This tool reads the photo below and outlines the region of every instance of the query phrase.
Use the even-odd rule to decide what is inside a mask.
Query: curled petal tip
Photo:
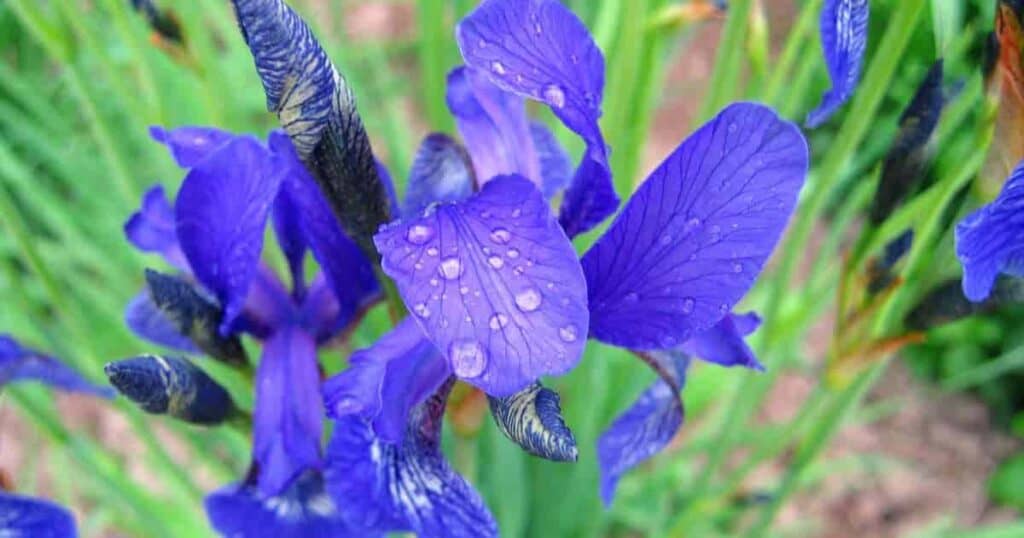
[[[544,387],[538,382],[508,397],[488,397],[489,404],[496,423],[503,434],[523,448],[527,452],[533,455],[554,461],[576,461],[578,457],[578,449],[573,435],[565,423],[561,413],[558,394],[552,390]]]

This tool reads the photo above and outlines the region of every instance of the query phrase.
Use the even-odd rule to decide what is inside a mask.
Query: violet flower
[[[272,132],[266,146],[250,136],[238,136],[212,128],[186,127],[172,130],[153,129],[154,138],[167,145],[177,163],[188,171],[173,207],[164,198],[159,186],[147,193],[141,209],[126,223],[126,236],[142,250],[159,253],[186,275],[180,278],[148,274],[150,293],[132,302],[128,315],[129,324],[142,336],[164,346],[186,337],[185,352],[198,348],[213,356],[226,344],[211,345],[218,338],[236,338],[244,331],[262,342],[262,354],[255,372],[254,448],[252,473],[241,484],[228,486],[208,497],[207,508],[214,527],[226,535],[262,536],[363,535],[344,522],[323,488],[321,446],[323,412],[316,348],[347,329],[381,294],[369,263],[356,244],[345,236],[318,188],[299,161],[288,137]],[[269,219],[292,272],[290,291],[269,268],[260,264],[264,234]],[[307,286],[302,263],[308,249],[324,269]],[[188,362],[164,360],[170,369],[188,375]],[[131,373],[130,364],[114,363],[110,370]],[[151,376],[136,375],[137,385]],[[187,278],[194,278],[201,287],[192,286]],[[192,396],[198,391],[176,391]],[[219,413],[205,409],[206,416]]]
[[[540,376],[564,374],[578,363],[588,336],[640,352],[664,378],[656,393],[617,422],[599,449],[607,501],[620,474],[662,447],[682,422],[679,394],[689,353],[727,365],[760,366],[741,338],[756,328],[758,317],[729,314],[759,274],[789,218],[807,170],[807,146],[799,130],[762,105],[740,103],[727,108],[674,151],[639,189],[607,232],[580,261],[569,238],[596,225],[613,212],[619,203],[611,187],[606,148],[598,124],[604,79],[603,57],[582,22],[556,0],[486,0],[459,24],[456,34],[466,64],[449,75],[448,104],[466,143],[465,151],[444,134],[428,137],[416,158],[401,219],[383,225],[373,239],[385,274],[393,279],[411,315],[374,345],[353,355],[350,368],[324,385],[328,413],[339,420],[328,451],[327,487],[347,517],[380,531],[410,530],[422,536],[493,536],[497,527],[476,493],[445,462],[437,443],[441,413],[453,376],[487,392],[502,430],[528,451],[558,460],[576,459],[575,443],[558,414],[557,395],[537,385]],[[235,0],[239,21],[268,95],[268,103],[293,139],[314,148],[345,140],[339,125],[356,126],[358,142],[365,137],[346,84],[298,16],[280,0]],[[546,130],[526,118],[524,98],[544,102],[562,122],[584,140],[587,148],[574,172],[566,154]],[[568,185],[556,219],[547,199]],[[311,168],[326,166],[322,160],[304,159]],[[665,425],[657,432],[646,426],[654,421]]]
[[[825,0],[821,13],[819,27],[822,47],[832,85],[831,89],[824,94],[818,107],[808,114],[805,125],[809,128],[815,128],[826,122],[853,94],[860,80],[863,60],[867,45],[869,10],[869,0]]]
[[[1024,276],[1024,206],[1024,160],[1012,172],[995,200],[971,213],[958,224],[955,231],[956,253],[963,267],[962,289],[965,296],[972,302],[983,302],[990,294],[998,276],[1003,273],[1015,277]]]

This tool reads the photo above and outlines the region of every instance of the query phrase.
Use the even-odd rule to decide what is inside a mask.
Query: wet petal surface
[[[998,196],[993,202],[978,209],[962,220],[956,227],[956,253],[963,267],[962,291],[971,301],[979,302],[987,298],[999,274],[1003,273],[1014,276],[1024,276],[1024,161],[1014,170]]]
[[[467,151],[451,138],[444,134],[432,133],[423,140],[413,162],[401,215],[414,215],[422,211],[434,202],[453,202],[467,198],[474,190],[474,176]]]
[[[868,33],[869,0],[826,0],[820,16],[820,31],[823,50],[832,86],[823,96],[821,102],[817,108],[808,114],[806,123],[809,128],[814,128],[824,123],[851,97],[859,83],[864,55],[866,50]]]
[[[644,182],[609,229],[581,259],[588,282],[591,317],[590,336],[611,344],[634,349],[671,349],[716,324],[749,289],[777,242],[791,214],[807,171],[807,146],[797,127],[779,119],[771,109],[760,105],[743,103],[729,106],[680,145]]]
[[[427,336],[446,357],[455,375],[496,396],[506,396],[527,386],[541,376],[565,373],[578,362],[586,337],[584,331],[588,320],[583,277],[573,247],[552,217],[544,199],[529,180],[514,176],[502,176],[487,183],[483,190],[464,202],[440,205],[383,229],[375,238],[383,259],[383,270],[394,279],[408,308]]]

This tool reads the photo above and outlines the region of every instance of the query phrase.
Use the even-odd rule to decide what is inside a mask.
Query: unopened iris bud
[[[113,386],[125,396],[138,404],[144,411],[155,414],[166,414],[190,423],[209,425],[222,423],[236,412],[236,407],[226,390],[201,370],[185,359],[147,355],[109,363],[103,368]]]
[[[938,123],[945,100],[943,88],[943,62],[940,58],[930,69],[921,83],[911,101],[903,112],[899,120],[899,131],[885,158],[881,178],[869,214],[870,223],[877,225],[885,220],[906,198],[919,183],[922,177],[928,160],[927,143]]]
[[[199,292],[193,284],[181,277],[163,274],[147,268],[146,273],[147,284],[153,302],[168,320],[172,322],[181,334],[189,338],[201,351],[218,360],[234,365],[244,365],[248,363],[246,354],[238,336],[221,336],[218,329],[222,320],[222,310],[216,303]]]
[[[537,382],[517,393],[503,398],[489,397],[490,408],[498,427],[506,436],[530,454],[554,461],[576,461],[578,457],[578,449],[573,435],[565,423],[561,413],[558,394]]]
[[[1007,305],[1024,303],[1024,279],[1006,276],[1002,276],[996,282],[990,295],[983,302],[972,302],[965,297],[959,279],[948,280],[931,291],[913,308],[906,318],[905,323],[909,329],[922,331],[950,323],[971,315],[990,312]]]
[[[243,36],[252,54],[266,94],[268,109],[276,114],[303,162],[321,187],[343,227],[371,259],[379,257],[371,239],[381,225],[391,220],[387,190],[378,172],[368,137],[356,108],[354,94],[344,78],[333,65],[307,26],[295,12],[281,0],[233,0]]]
[[[152,0],[131,0],[132,7],[141,14],[152,29],[154,33],[154,38],[158,38],[176,44],[180,45],[184,43],[184,39],[182,29],[180,23],[175,15],[170,10],[162,10],[157,7]]]

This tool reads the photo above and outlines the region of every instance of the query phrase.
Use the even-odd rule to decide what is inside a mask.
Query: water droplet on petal
[[[415,305],[413,309],[415,314],[422,318],[428,318],[431,313],[429,309],[425,303],[419,303]]]
[[[519,309],[525,312],[531,312],[536,310],[541,306],[542,299],[541,293],[536,289],[531,287],[523,290],[516,294],[514,299],[516,304]]]
[[[737,126],[735,123],[731,123],[728,125],[728,129],[729,133],[734,133],[736,132],[738,127]]]
[[[741,264],[739,263],[734,263],[733,266],[733,272],[738,274],[743,272],[743,268]]]
[[[439,252],[439,250],[435,247],[429,247],[426,251],[426,253],[430,256],[437,256]]]
[[[573,64],[577,64],[579,63],[579,59],[578,55],[574,54],[570,54],[570,59]]]
[[[496,228],[491,231],[490,235],[490,239],[494,242],[500,244],[506,244],[511,238],[511,234],[507,229],[501,228]]]
[[[635,292],[630,292],[626,294],[625,298],[624,298],[626,302],[633,303],[638,302],[639,298],[639,295]]]
[[[439,274],[448,280],[453,280],[459,277],[462,273],[463,268],[460,260],[456,257],[449,257],[442,260],[438,267]]]
[[[505,66],[499,61],[494,61],[491,65],[492,70],[499,75],[504,75],[506,72]]]
[[[492,268],[497,269],[501,269],[504,265],[504,261],[501,257],[495,255],[488,257],[488,263]]]
[[[436,278],[433,278],[429,281],[431,286],[438,286],[439,282]]]
[[[485,369],[487,360],[486,353],[482,346],[476,340],[455,340],[449,347],[450,358],[454,372],[458,376],[464,378],[472,378],[481,374]]]
[[[692,297],[684,298],[682,305],[682,312],[685,314],[689,314],[693,312],[695,305],[695,301]]]
[[[521,209],[517,208],[511,212],[511,217],[514,218],[518,218],[520,217],[522,212]]]
[[[506,253],[507,257],[511,259],[515,259],[519,257],[520,256],[520,252],[515,248],[510,248]]]
[[[720,313],[724,314],[728,312],[730,308],[728,304],[724,303],[722,303],[719,308],[720,312]]]
[[[578,336],[578,330],[576,326],[572,324],[559,328],[559,335],[562,340],[566,342],[573,342],[577,340]]]
[[[544,99],[552,106],[556,108],[562,108],[565,104],[565,95],[563,90],[557,85],[549,85],[544,88],[543,93]]]
[[[541,35],[542,33],[542,28],[540,24],[539,23],[535,23],[534,28],[534,30],[537,35]]]
[[[487,43],[485,40],[481,39],[478,42],[478,48],[482,49],[487,47]]]
[[[459,289],[460,294],[465,295],[469,293],[469,287],[465,286],[461,286]]]
[[[434,233],[433,229],[427,226],[421,224],[417,224],[410,227],[406,237],[409,242],[419,245],[425,243],[433,237]]]
[[[661,236],[659,241],[662,246],[668,246],[672,241],[672,236],[668,234],[665,234]]]
[[[507,315],[501,313],[497,313],[490,317],[489,322],[489,327],[493,330],[499,330],[507,325],[509,320]]]

